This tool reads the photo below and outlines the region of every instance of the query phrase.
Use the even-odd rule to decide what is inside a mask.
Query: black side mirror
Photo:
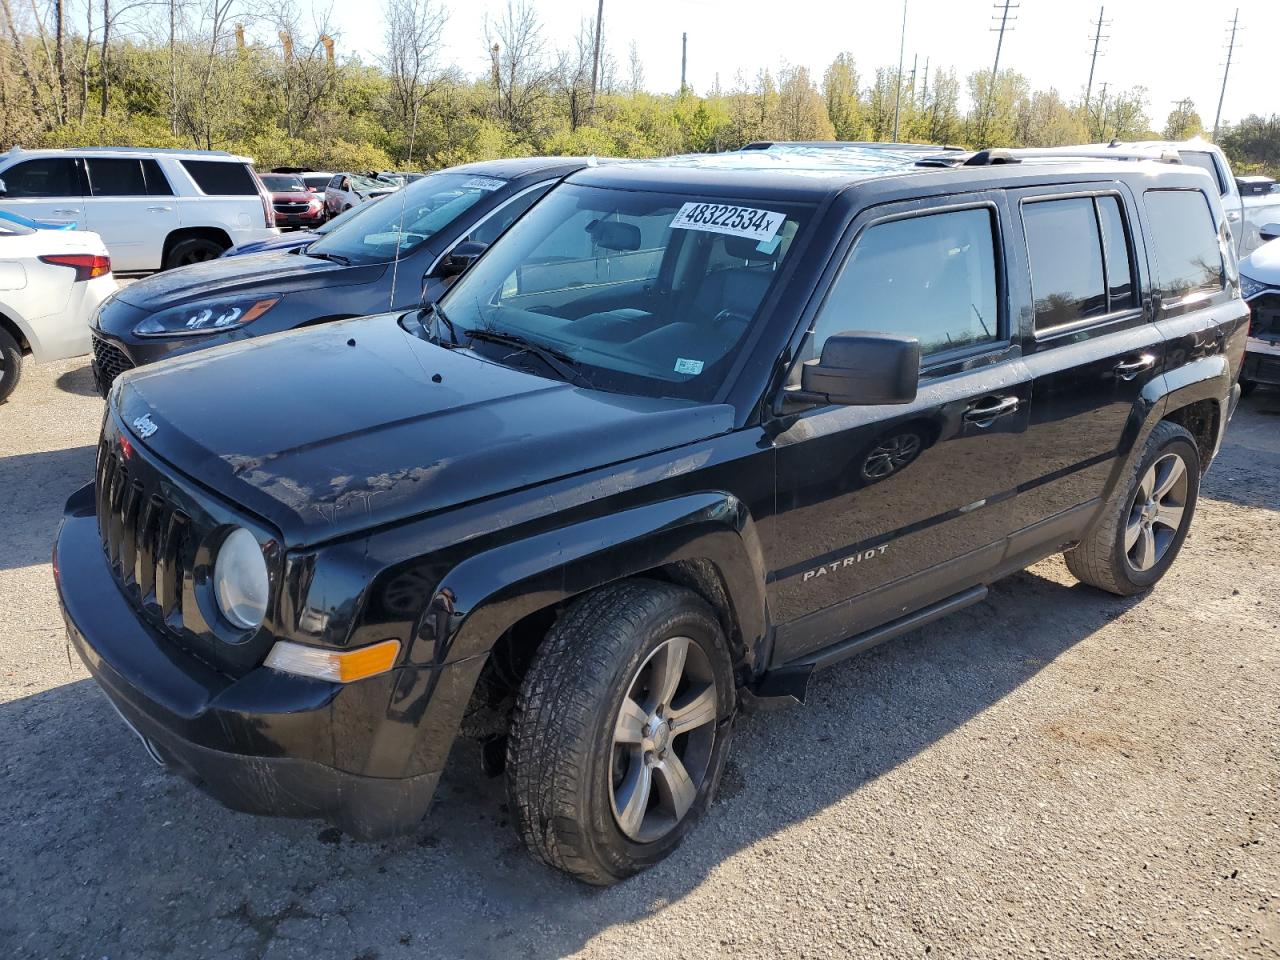
[[[917,338],[877,332],[845,332],[827,337],[819,359],[802,364],[800,390],[787,390],[786,397],[799,400],[827,404],[861,405],[902,404],[913,402],[917,396],[921,352]]]
[[[1259,232],[1260,238],[1264,241],[1271,241],[1280,238],[1280,224],[1276,223],[1267,223],[1260,227]],[[0,192],[4,188],[0,186]]]
[[[458,244],[443,258],[434,271],[434,278],[447,278],[459,276],[467,270],[485,251],[488,245],[478,241],[465,241]]]

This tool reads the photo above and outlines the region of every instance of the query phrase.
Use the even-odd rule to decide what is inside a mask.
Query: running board
[[[799,659],[787,662],[764,673],[750,690],[750,699],[754,707],[764,707],[779,700],[802,704],[806,702],[809,680],[814,672],[826,668],[889,640],[893,639],[985,599],[989,593],[986,585],[978,585],[869,631],[854,636]]]

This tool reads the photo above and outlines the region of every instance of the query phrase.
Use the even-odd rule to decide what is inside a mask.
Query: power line
[[[998,31],[997,47],[988,89],[987,105],[982,114],[979,139],[979,146],[986,146],[987,125],[994,103],[999,64],[1005,32],[1014,28],[1010,24],[1016,20],[1017,16],[1010,16],[1011,11],[1019,9],[1020,5],[1009,0],[1003,0],[992,5],[1000,13],[991,20],[999,20],[999,26],[990,28],[991,33]]]
[[[1101,42],[1110,38],[1102,34],[1103,26],[1109,26],[1111,22],[1104,20],[1105,7],[1100,7],[1099,15],[1092,38],[1093,43],[1089,74],[1084,101],[1085,110],[1087,114],[1090,101],[1097,59],[1100,55]]]
[[[1227,47],[1227,58],[1225,63],[1221,89],[1213,129],[1213,138],[1216,143],[1218,136],[1221,116],[1229,72],[1236,43],[1236,37],[1238,29],[1238,8],[1236,8],[1231,24],[1229,41]]]

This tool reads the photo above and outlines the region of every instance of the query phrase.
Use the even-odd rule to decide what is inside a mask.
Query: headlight
[[[174,336],[211,334],[244,326],[261,317],[279,302],[279,297],[265,299],[193,304],[157,313],[136,325],[133,332],[139,336]]]
[[[1266,289],[1268,285],[1255,280],[1243,274],[1240,274],[1241,292],[1243,299],[1248,300],[1252,298]]]
[[[255,537],[246,529],[237,527],[224,540],[218,551],[214,567],[214,593],[219,609],[229,622],[240,628],[251,629],[260,625],[266,613],[269,584],[266,561]]]

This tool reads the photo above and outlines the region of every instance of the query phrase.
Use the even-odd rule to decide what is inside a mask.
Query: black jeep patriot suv
[[[590,883],[611,884],[666,856],[708,805],[725,762],[738,707],[757,697],[801,697],[810,672],[983,598],[989,583],[1061,550],[1079,579],[1122,596],[1150,588],[1175,560],[1235,400],[1247,320],[1217,192],[1203,172],[1162,164],[975,157],[946,169],[802,150],[785,158],[754,153],[599,167],[572,175],[515,224],[434,308],[369,317],[216,349],[125,375],[111,393],[93,483],[70,498],[54,554],[72,644],[150,753],[238,810],[326,818],[359,838],[410,830],[423,817],[459,731],[483,738],[490,766],[504,766],[518,828],[537,857]]]

